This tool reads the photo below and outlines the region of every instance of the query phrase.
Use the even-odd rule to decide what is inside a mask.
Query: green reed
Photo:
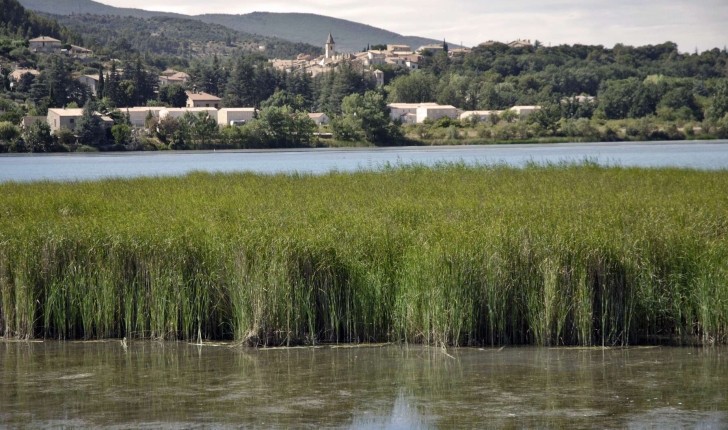
[[[385,167],[379,170],[319,175],[194,174],[175,178],[147,178],[75,183],[0,184],[0,336],[92,339],[116,337],[197,340],[232,339],[254,345],[286,345],[343,342],[401,341],[442,345],[620,345],[668,341],[722,343],[728,342],[728,173],[672,169],[602,168],[587,163],[524,167],[446,165]]]

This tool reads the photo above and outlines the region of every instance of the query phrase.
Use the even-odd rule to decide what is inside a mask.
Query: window
[[[204,105],[207,107],[209,107],[209,104]]]
[[[74,124],[75,120],[74,118],[71,118],[70,121],[71,124]]]

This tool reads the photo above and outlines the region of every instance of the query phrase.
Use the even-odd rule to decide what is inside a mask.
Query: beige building
[[[93,51],[83,47],[74,45],[71,45],[71,48],[67,52],[67,54],[75,58],[84,59],[93,57]]]
[[[202,92],[194,93],[188,90],[186,93],[188,97],[186,107],[191,108],[206,107],[210,107],[218,109],[221,105],[221,99],[215,96]]]
[[[429,45],[425,45],[418,48],[416,52],[418,53],[422,53],[425,51],[429,51],[433,53],[433,54],[444,50],[444,46],[441,44],[431,44]]]
[[[61,109],[53,108],[48,110],[47,121],[52,133],[56,133],[61,128],[67,128],[74,131],[78,120],[83,114],[83,109]],[[100,116],[106,128],[111,128],[113,125],[113,120],[107,116],[96,113],[97,116]]]
[[[474,118],[478,121],[486,121],[490,119],[494,115],[500,115],[501,111],[490,111],[486,110],[484,111],[467,111],[460,114],[459,118],[461,121],[465,121],[470,120]]]
[[[410,46],[406,45],[388,44],[387,47],[387,51],[388,51],[394,54],[399,53],[408,53],[412,52],[412,48]]]
[[[37,70],[21,68],[19,68],[15,70],[9,75],[10,80],[14,82],[18,82],[24,74],[31,74],[35,76],[39,75],[40,74]]]
[[[221,108],[217,113],[218,124],[222,126],[229,125],[243,125],[253,120],[255,115],[256,109],[254,108]]]
[[[159,77],[159,83],[160,87],[173,84],[183,84],[189,81],[190,77],[187,73],[179,72],[173,70],[171,71],[175,73],[168,74],[164,73]]]
[[[508,46],[512,48],[525,48],[534,46],[530,43],[530,40],[524,40],[518,39],[518,40],[508,43]]]
[[[327,125],[329,123],[329,119],[325,113],[310,113],[309,112],[308,117],[312,120],[319,126],[323,125]]]
[[[132,107],[128,108],[121,108],[120,111],[125,114],[128,114],[131,124],[136,127],[144,127],[145,125],[147,116],[151,113],[153,118],[159,118],[160,112],[166,108],[160,107]]]
[[[405,116],[409,114],[414,115],[415,121],[411,120],[412,116],[407,120],[410,122],[416,122],[416,115],[418,107],[431,106],[437,106],[437,103],[392,103],[388,105],[390,112],[390,117],[394,120],[399,120],[405,123]]]
[[[82,83],[88,86],[94,96],[97,96],[97,92],[99,83],[99,75],[83,75],[79,77],[78,76],[77,80]]]
[[[541,106],[515,106],[511,108],[510,109],[510,110],[515,112],[520,116],[518,117],[524,118],[531,114],[535,111],[541,108],[539,107]]]
[[[42,36],[37,38],[31,39],[29,41],[29,48],[32,52],[41,53],[61,53],[62,45],[60,40],[50,37]]]
[[[188,112],[194,115],[198,115],[200,111],[201,112],[207,112],[209,116],[213,118],[217,121],[218,115],[218,110],[213,107],[194,107],[190,108],[165,108],[159,111],[159,119],[174,118],[178,119],[181,118]]]
[[[459,110],[453,106],[445,105],[438,105],[434,106],[422,106],[416,109],[416,123],[423,123],[427,119],[436,121],[442,118],[447,117],[454,119],[458,119]]]

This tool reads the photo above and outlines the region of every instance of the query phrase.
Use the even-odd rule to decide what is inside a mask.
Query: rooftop
[[[58,42],[60,43],[61,41],[57,39],[45,36],[41,36],[33,39],[30,39],[29,42]]]
[[[203,92],[195,93],[188,91],[186,93],[190,100],[197,101],[221,101],[222,99],[212,95]]]

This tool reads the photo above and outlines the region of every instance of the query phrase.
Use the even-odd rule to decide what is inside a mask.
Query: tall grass
[[[374,171],[322,175],[193,174],[179,178],[150,178],[79,183],[2,184],[0,193],[0,336],[87,339],[116,337],[174,339],[233,339],[255,345],[291,345],[304,343],[400,341],[450,345],[620,345],[668,341],[726,343],[728,337],[728,171],[706,172],[688,170],[605,168],[587,164],[515,167],[447,165],[433,167],[401,166]]]

